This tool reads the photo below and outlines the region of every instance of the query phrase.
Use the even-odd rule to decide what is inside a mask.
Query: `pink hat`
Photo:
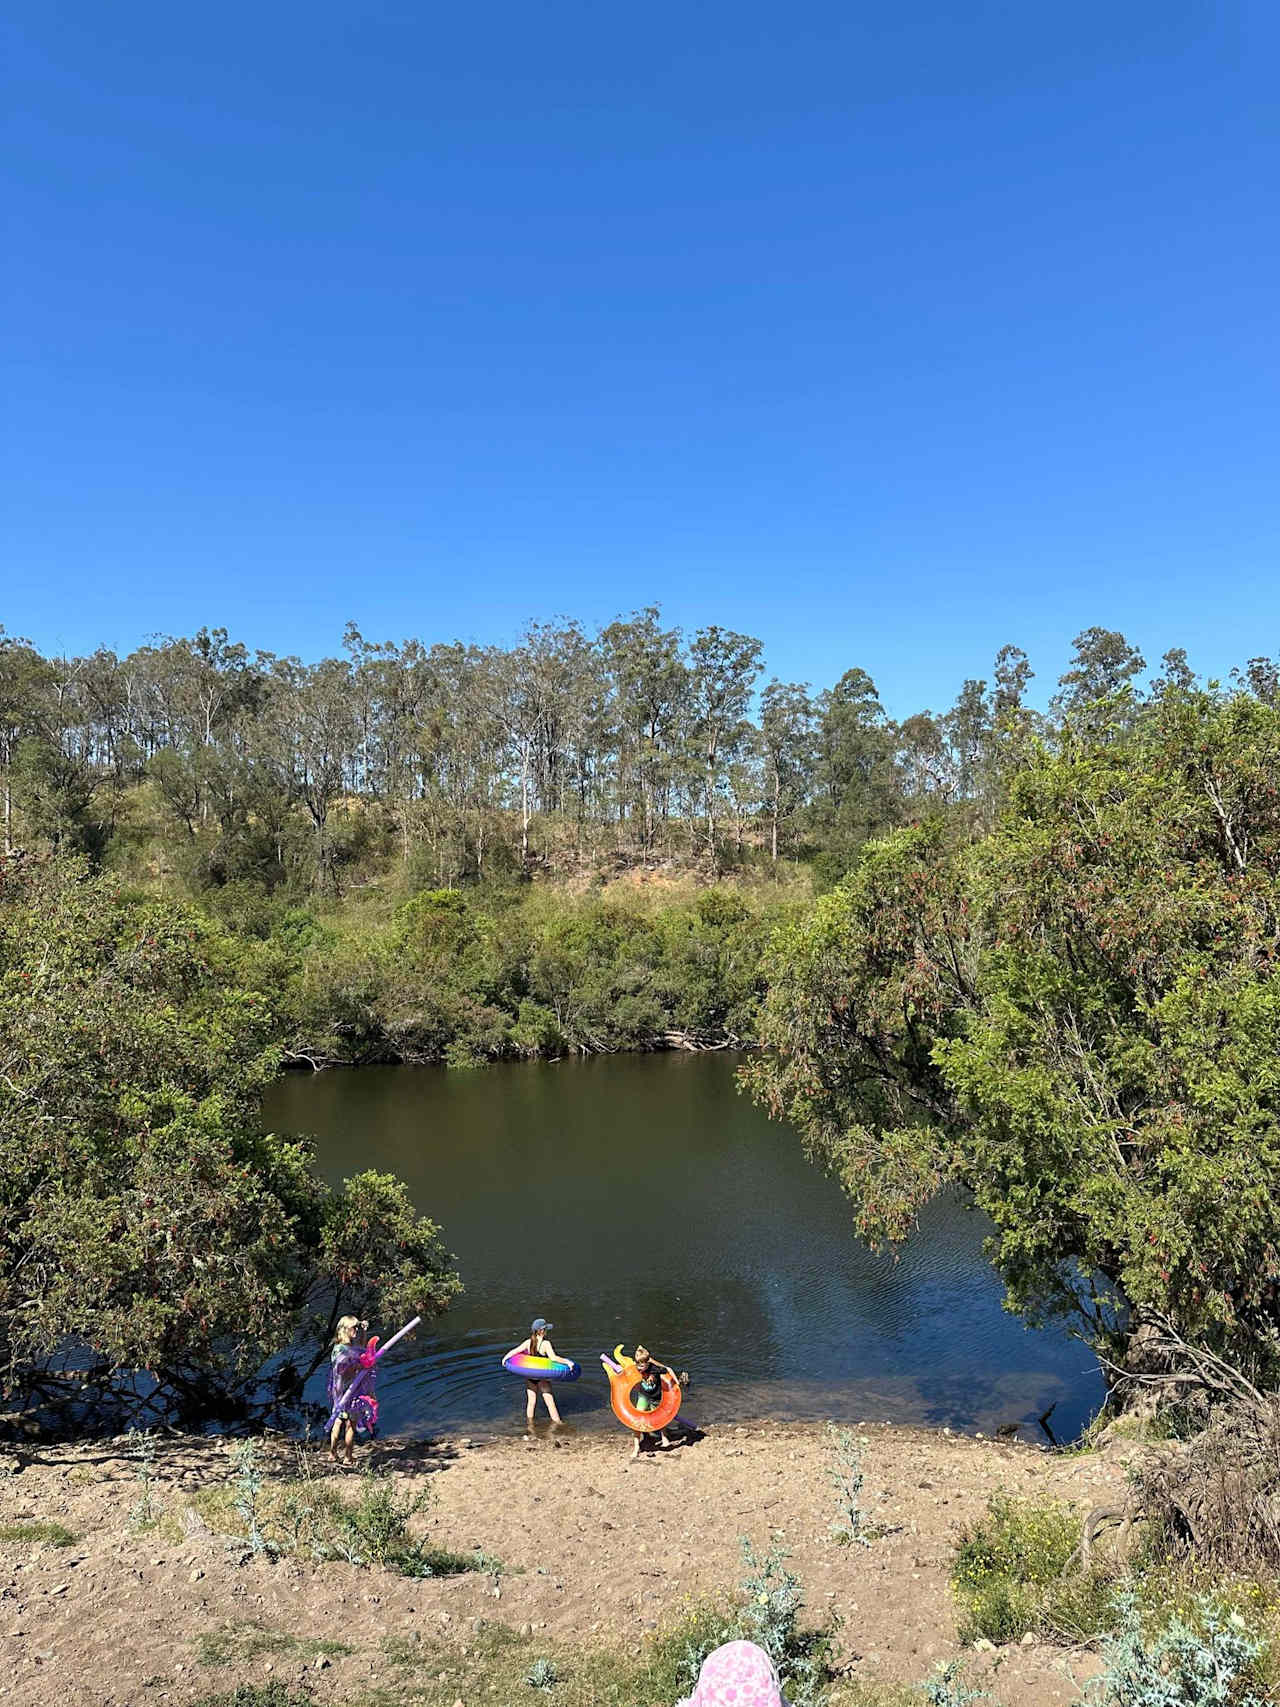
[[[753,1642],[737,1640],[715,1649],[703,1662],[697,1686],[689,1700],[689,1707],[786,1707],[774,1666],[768,1655]]]

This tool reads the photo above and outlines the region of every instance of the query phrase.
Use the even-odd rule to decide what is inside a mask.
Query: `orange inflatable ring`
[[[679,1383],[668,1370],[661,1375],[662,1395],[656,1407],[650,1411],[641,1411],[632,1403],[632,1393],[641,1378],[633,1357],[623,1354],[620,1344],[611,1357],[601,1353],[601,1360],[609,1380],[612,1409],[620,1422],[626,1427],[637,1432],[648,1433],[661,1431],[675,1420],[682,1404],[682,1391]]]

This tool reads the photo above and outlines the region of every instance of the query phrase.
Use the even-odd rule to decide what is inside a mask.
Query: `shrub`
[[[704,1659],[715,1648],[734,1639],[751,1640],[766,1651],[774,1662],[792,1707],[816,1707],[824,1700],[829,1679],[836,1625],[833,1617],[819,1628],[803,1628],[800,1619],[804,1601],[798,1579],[784,1567],[785,1554],[776,1546],[760,1557],[745,1538],[741,1544],[746,1570],[735,1602],[726,1610],[707,1607],[696,1609],[682,1624],[664,1634],[654,1646],[657,1672],[668,1674],[676,1698],[689,1694],[695,1685]]]
[[[959,1635],[966,1642],[982,1637],[998,1645],[1014,1641],[1031,1630],[1058,1640],[1077,1641],[1090,1638],[1109,1626],[1115,1600],[1110,1582],[1101,1571],[1071,1573],[1079,1526],[1070,1508],[1058,1502],[1019,1500],[996,1494],[990,1501],[986,1515],[964,1531],[953,1562],[951,1580],[962,1609]]]
[[[554,1663],[543,1656],[533,1662],[526,1677],[527,1686],[543,1691],[550,1691],[557,1681],[558,1674]]]
[[[430,1544],[411,1535],[410,1522],[427,1508],[431,1497],[428,1489],[413,1495],[401,1494],[390,1478],[366,1469],[353,1496],[340,1488],[305,1476],[273,1479],[263,1476],[253,1443],[246,1442],[237,1452],[237,1472],[230,1488],[207,1494],[198,1502],[207,1522],[231,1534],[257,1552],[282,1553],[319,1562],[340,1559],[358,1566],[381,1566],[407,1576],[427,1578],[476,1571],[500,1573],[502,1564],[481,1552],[459,1553]]]
[[[829,1434],[834,1457],[827,1474],[836,1489],[840,1512],[840,1519],[832,1525],[832,1537],[842,1545],[869,1545],[871,1539],[866,1513],[862,1510],[861,1497],[864,1482],[863,1453],[850,1430],[829,1425]]]
[[[960,1662],[952,1661],[937,1668],[934,1673],[920,1688],[928,1707],[969,1707],[977,1701],[990,1699],[986,1692],[967,1687],[961,1680],[962,1667]]]
[[[952,1580],[959,1590],[980,1586],[995,1576],[1029,1584],[1044,1585],[1061,1576],[1074,1551],[1078,1528],[1068,1507],[1059,1502],[1019,1500],[997,1493],[989,1502],[987,1514],[964,1532],[953,1563]]]
[[[128,1521],[130,1528],[139,1533],[154,1528],[160,1514],[160,1504],[155,1495],[156,1459],[154,1438],[151,1430],[130,1430],[130,1454],[135,1464],[135,1472],[140,1488],[139,1496],[130,1509]]]
[[[246,1540],[253,1554],[277,1550],[262,1534],[259,1522],[262,1504],[263,1477],[256,1445],[251,1439],[237,1444],[234,1454],[235,1475],[233,1483],[235,1512],[244,1526]]]
[[[1240,1613],[1223,1614],[1207,1597],[1200,1602],[1193,1623],[1175,1614],[1151,1635],[1146,1631],[1135,1598],[1127,1595],[1119,1598],[1120,1625],[1103,1645],[1104,1671],[1090,1684],[1090,1699],[1099,1707],[1265,1707],[1264,1698],[1253,1686],[1264,1644],[1250,1632]]]

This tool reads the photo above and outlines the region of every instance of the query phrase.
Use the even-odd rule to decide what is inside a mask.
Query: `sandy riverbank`
[[[857,1681],[917,1681],[958,1649],[946,1575],[956,1532],[998,1489],[1092,1503],[1123,1480],[1122,1453],[1054,1456],[1031,1447],[867,1423],[854,1431],[865,1443],[865,1504],[890,1532],[866,1549],[834,1544],[830,1441],[822,1425],[760,1423],[716,1428],[691,1445],[629,1465],[623,1435],[381,1442],[370,1457],[410,1489],[429,1485],[435,1498],[422,1524],[432,1540],[457,1550],[480,1548],[504,1562],[507,1571],[414,1582],[375,1568],[247,1557],[206,1526],[192,1506],[199,1489],[227,1482],[232,1472],[227,1442],[184,1439],[158,1443],[155,1494],[165,1518],[161,1530],[138,1534],[129,1525],[140,1487],[125,1441],[103,1442],[28,1452],[20,1472],[0,1477],[0,1525],[59,1522],[76,1537],[67,1547],[0,1541],[0,1701],[69,1707],[130,1707],[161,1701],[180,1707],[243,1682],[288,1681],[318,1704],[419,1700],[448,1707],[485,1701],[463,1659],[480,1621],[500,1620],[538,1644],[631,1645],[702,1597],[723,1595],[740,1578],[739,1536],[782,1542],[815,1616],[832,1606],[842,1615],[852,1702]],[[996,1690],[1004,1707],[1046,1707],[1075,1700],[1090,1656],[1030,1643],[997,1656]],[[273,1470],[296,1465],[296,1449],[280,1442],[266,1452]],[[337,1638],[354,1651],[325,1658],[316,1645]],[[994,1657],[983,1654],[971,1668],[975,1680],[989,1675]],[[226,1632],[220,1663],[210,1661],[210,1638]],[[422,1658],[412,1679],[404,1674],[406,1652]],[[312,1453],[315,1475],[336,1474]]]

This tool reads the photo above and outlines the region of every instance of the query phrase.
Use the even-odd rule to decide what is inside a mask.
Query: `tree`
[[[1081,730],[1094,732],[1115,722],[1114,713],[1107,710],[1107,702],[1122,694],[1146,666],[1144,657],[1120,633],[1093,626],[1079,634],[1073,642],[1073,664],[1059,679],[1059,692],[1052,701],[1052,708],[1059,721],[1070,720]]]
[[[775,1113],[789,1116],[854,1199],[860,1230],[876,1239],[904,1237],[921,1203],[945,1180],[965,1185],[995,1223],[991,1249],[1015,1307],[1033,1320],[1069,1311],[1097,1344],[1148,1312],[1169,1318],[1183,1334],[1274,1375],[1280,1280],[1280,1079],[1274,1051],[1280,988],[1280,712],[1248,695],[1224,697],[1173,690],[1136,723],[1125,718],[1052,754],[1042,746],[1012,780],[1010,806],[984,844],[953,846],[939,826],[903,833],[869,848],[851,879],[776,942],[768,959],[764,1039],[776,1051],[747,1070],[754,1091]]]
[[[866,672],[857,667],[846,672],[835,687],[821,695],[816,705],[819,722],[815,784],[821,821],[846,853],[852,854],[868,837],[880,834],[901,820],[901,795],[895,765],[896,733],[881,704],[874,682]]]
[[[699,631],[692,645],[690,681],[694,707],[693,738],[699,743],[704,770],[704,792],[708,850],[714,866],[716,856],[714,801],[720,779],[718,767],[738,750],[746,732],[746,716],[751,690],[761,667],[761,643],[756,639],[713,626]]]
[[[1163,674],[1152,681],[1152,694],[1158,698],[1173,690],[1188,693],[1195,691],[1197,683],[1196,677],[1190,666],[1185,648],[1178,647],[1166,651],[1162,659]],[[1264,694],[1258,694],[1259,698],[1266,698]]]
[[[1026,655],[1020,648],[1007,644],[997,653],[993,671],[995,686],[992,708],[993,716],[998,723],[1011,717],[1021,710],[1027,685],[1033,677]]]
[[[602,631],[601,642],[610,682],[614,721],[620,735],[617,754],[619,805],[623,812],[628,811],[637,789],[642,823],[642,848],[647,856],[653,849],[657,816],[665,807],[679,745],[682,717],[688,705],[688,670],[681,656],[679,630],[662,630],[658,607],[647,607],[627,621],[617,620]]]
[[[0,624],[0,770],[3,776],[3,796],[0,811],[3,821],[3,853],[11,854],[14,846],[13,836],[15,779],[14,770],[20,741],[37,732],[39,700],[51,677],[50,668],[26,640],[6,634]]]
[[[760,737],[765,767],[765,780],[769,810],[771,858],[775,864],[778,858],[780,825],[802,805],[808,793],[814,757],[814,712],[806,684],[783,683],[775,678],[766,686],[761,699]]]
[[[414,1213],[402,1186],[381,1176],[359,1175],[335,1193],[314,1176],[306,1143],[264,1132],[259,1117],[260,1094],[280,1066],[275,1019],[245,950],[188,907],[138,899],[72,863],[0,859],[0,1366],[7,1384],[49,1400],[64,1389],[57,1373],[75,1352],[90,1396],[121,1401],[132,1391],[136,1413],[203,1415],[241,1411],[263,1397],[263,1367],[321,1334],[343,1309],[361,1310],[378,1297],[386,1309],[436,1314],[458,1288],[435,1226]],[[290,1390],[290,1376],[276,1372],[277,1391]]]
[[[1232,671],[1233,679],[1265,703],[1273,704],[1280,700],[1280,662],[1264,655],[1248,659],[1244,672]]]
[[[341,660],[327,659],[310,668],[294,658],[273,660],[272,678],[266,704],[272,754],[293,798],[303,804],[313,827],[315,886],[322,891],[336,891],[338,882],[330,819],[334,806],[344,797],[360,735],[350,695],[350,667]]]

